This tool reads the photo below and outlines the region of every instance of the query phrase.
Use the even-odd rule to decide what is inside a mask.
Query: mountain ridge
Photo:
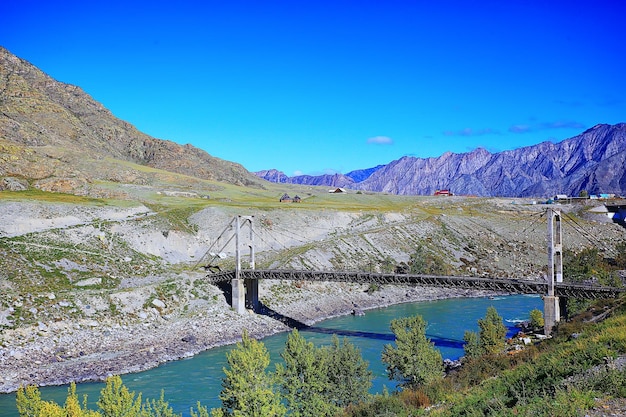
[[[369,170],[358,170],[368,174],[356,179],[349,174],[317,177],[305,176],[288,177],[279,171],[274,170],[256,172],[257,176],[272,181],[280,177],[280,182],[299,184],[314,182],[318,185],[339,186],[364,191],[383,192],[404,195],[431,195],[438,189],[448,189],[454,193],[490,197],[525,197],[548,196],[559,194],[577,195],[584,190],[591,194],[609,193],[626,194],[626,172],[624,163],[626,156],[626,122],[613,125],[599,124],[574,137],[555,143],[545,141],[535,145],[490,154],[485,148],[476,148],[470,152],[458,154],[447,152],[438,157],[422,158],[406,156]]]
[[[45,189],[42,181],[59,183],[71,179],[76,185],[65,191],[76,193],[83,186],[98,180],[134,183],[144,183],[154,181],[152,177],[136,169],[127,175],[102,162],[110,158],[197,178],[261,188],[263,184],[240,164],[215,158],[206,152],[189,144],[181,145],[171,141],[154,138],[137,130],[133,125],[116,117],[100,103],[95,100],[79,87],[57,81],[33,65],[0,46],[0,162],[0,176],[27,178],[37,188]]]

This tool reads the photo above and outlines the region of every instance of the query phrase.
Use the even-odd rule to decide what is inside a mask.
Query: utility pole
[[[548,282],[548,293],[544,298],[544,333],[547,335],[551,334],[553,327],[560,319],[560,312],[559,299],[555,294],[555,282],[559,283],[563,281],[562,241],[561,214],[560,210],[548,208],[548,274],[547,278]]]

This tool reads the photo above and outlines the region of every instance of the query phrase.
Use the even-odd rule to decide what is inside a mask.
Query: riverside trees
[[[222,408],[213,410],[212,415],[216,417],[229,416],[268,417],[280,417],[286,415],[286,408],[281,402],[281,397],[275,388],[276,382],[274,376],[266,371],[270,361],[269,353],[263,343],[249,337],[248,333],[244,331],[241,342],[237,344],[237,347],[227,354],[229,368],[224,368],[225,377],[222,383],[223,388],[219,396],[222,403]]]
[[[280,389],[289,406],[291,416],[312,417],[333,416],[343,407],[363,401],[369,397],[368,391],[372,384],[372,374],[368,367],[368,363],[363,359],[359,350],[352,344],[344,340],[340,343],[339,338],[335,335],[330,346],[316,347],[312,343],[305,340],[296,329],[289,336],[284,350],[281,356],[285,363],[277,365],[276,375],[280,385]]]
[[[275,373],[268,373],[269,356],[262,342],[253,340],[244,332],[243,340],[228,356],[229,369],[224,369],[223,391],[220,395],[223,407],[212,410],[212,417],[233,416],[257,416],[261,417],[290,415],[300,417],[315,417],[334,416],[342,407],[362,401],[369,397],[368,391],[372,383],[372,374],[357,348],[345,340],[341,344],[335,334],[331,346],[317,348],[303,338],[296,329],[288,337],[285,348],[281,355],[285,364],[278,364]],[[207,410],[199,406],[200,417],[208,416]],[[288,406],[288,410],[283,404],[283,399]]]
[[[190,410],[191,417],[223,417],[227,416],[264,417],[281,417],[286,415],[304,417],[334,416],[344,407],[367,400],[370,396],[368,391],[372,384],[372,375],[367,361],[363,360],[359,349],[344,339],[341,343],[338,337],[334,336],[329,346],[316,347],[301,336],[295,329],[289,336],[282,357],[285,363],[278,365],[275,373],[268,371],[270,360],[269,354],[263,343],[252,338],[245,331],[239,344],[227,354],[228,367],[224,368],[224,376],[220,397],[222,407],[210,410],[198,403],[197,410]],[[21,417],[179,417],[163,399],[163,392],[159,400],[147,400],[142,403],[141,394],[136,395],[124,386],[119,375],[107,379],[106,385],[101,391],[97,411],[87,409],[86,398],[81,404],[76,394],[75,385],[71,384],[65,406],[42,400],[38,388],[31,386],[19,389],[17,393],[17,406]]]
[[[390,379],[397,379],[402,381],[402,385],[413,388],[432,382],[443,377],[444,370],[441,353],[435,348],[433,343],[425,336],[426,322],[420,315],[392,320],[390,326],[396,338],[396,347],[389,344],[385,346],[382,355],[382,361],[386,364]]]
[[[491,305],[487,310],[485,317],[478,320],[479,329],[478,333],[471,331],[466,331],[464,335],[464,339],[466,343],[464,348],[467,357],[477,357],[486,354],[499,353],[503,351],[505,347],[506,327],[504,326],[502,317],[498,314],[496,309]]]
[[[87,409],[87,400],[86,395],[81,403],[76,392],[76,386],[73,382],[68,389],[68,395],[63,406],[50,401],[42,400],[39,390],[33,386],[19,388],[17,392],[17,408],[21,417],[182,417],[175,413],[163,398],[163,391],[159,400],[146,401],[142,403],[140,394],[136,396],[134,392],[130,392],[123,384],[120,376],[113,376],[106,379],[106,386],[100,391],[100,398],[98,402],[99,411]]]

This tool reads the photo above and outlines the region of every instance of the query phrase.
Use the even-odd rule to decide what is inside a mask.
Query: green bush
[[[398,396],[394,395],[377,395],[369,402],[350,406],[346,408],[343,414],[344,417],[407,417],[412,415],[410,410]]]
[[[537,309],[533,309],[530,313],[530,324],[531,328],[536,329],[542,329],[544,326],[544,319],[542,311]]]

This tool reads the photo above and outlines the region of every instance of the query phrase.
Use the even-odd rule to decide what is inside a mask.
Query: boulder
[[[17,178],[13,177],[5,177],[0,179],[0,191],[23,191],[27,190],[29,186],[28,182],[24,179]]]

